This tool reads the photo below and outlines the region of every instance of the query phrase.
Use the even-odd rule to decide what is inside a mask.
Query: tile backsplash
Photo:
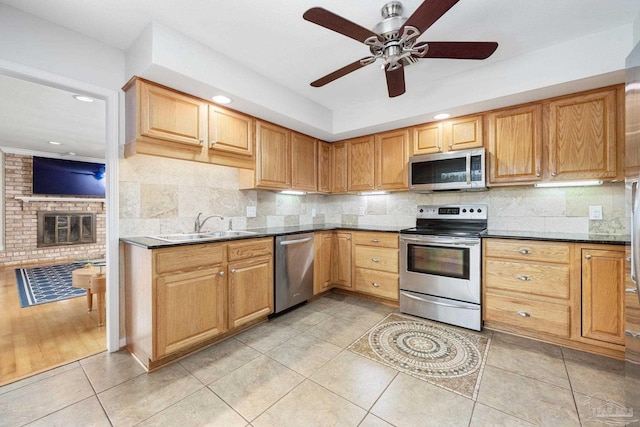
[[[597,187],[560,188],[538,189],[530,186],[498,187],[482,192],[454,192],[427,194],[404,192],[378,196],[338,195],[320,195],[290,196],[267,191],[238,190],[238,172],[234,168],[142,155],[120,160],[120,235],[124,237],[165,233],[193,231],[195,217],[201,212],[205,216],[216,214],[224,216],[224,221],[212,217],[202,230],[214,230],[227,229],[230,220],[234,229],[293,225],[318,224],[369,225],[410,227],[415,225],[416,205],[428,204],[484,203],[488,205],[489,227],[494,230],[610,234],[629,234],[629,220],[626,207],[624,183],[612,183]],[[591,222],[588,218],[589,206],[603,206],[603,220]],[[257,216],[251,219],[246,216],[247,206],[256,206]]]

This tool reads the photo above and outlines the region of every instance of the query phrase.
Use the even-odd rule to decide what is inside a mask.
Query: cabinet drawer
[[[369,247],[365,246],[355,246],[355,266],[358,267],[389,272],[398,274],[398,251],[390,249]]]
[[[544,242],[525,240],[511,240],[485,239],[485,251],[484,255],[487,257],[506,258],[516,260],[539,261],[558,263],[569,263],[570,257],[570,245],[556,242]]]
[[[484,303],[485,305],[485,320],[498,322],[516,327],[566,338],[570,337],[570,310],[569,306],[502,296],[487,293]]]
[[[355,245],[363,245],[377,247],[393,248],[396,249],[398,248],[398,234],[392,233],[379,233],[361,232],[357,232],[359,233],[354,233],[355,237]]]
[[[200,245],[192,245],[155,250],[155,268],[156,274],[163,274],[168,272],[177,271],[191,270],[214,266],[222,263],[224,259],[224,246],[221,244],[204,244]]]
[[[263,239],[258,239],[229,243],[228,248],[228,260],[233,261],[257,257],[267,255],[271,255],[273,251],[273,242],[272,238],[267,238]]]
[[[569,287],[569,280],[570,274],[568,265],[554,265],[533,263],[517,262],[512,262],[503,260],[487,259],[486,266],[485,286],[489,289],[499,289],[537,295],[568,299],[570,294]]]
[[[356,268],[354,276],[355,288],[356,291],[398,301],[398,291],[399,287],[397,274],[393,273],[377,271],[360,268]]]

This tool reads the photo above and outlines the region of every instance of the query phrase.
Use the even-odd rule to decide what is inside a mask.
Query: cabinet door
[[[260,188],[279,189],[289,189],[291,180],[290,177],[291,172],[290,165],[290,131],[284,128],[261,121],[256,121],[256,145],[257,149],[256,170],[256,187]]]
[[[229,264],[229,322],[231,328],[236,328],[272,313],[274,308],[273,291],[273,257],[264,257],[256,259],[241,261]]]
[[[332,253],[332,283],[341,287],[351,288],[352,284],[351,274],[352,270],[352,246],[351,233],[345,232],[336,232],[334,238],[335,238]]]
[[[541,165],[542,153],[542,106],[540,104],[496,111],[488,115],[489,161],[489,180],[490,184],[503,183],[517,183],[538,181],[542,179]]]
[[[181,144],[192,147],[201,148],[205,140],[207,108],[204,102],[195,98],[139,81],[140,87],[140,131],[141,135]]]
[[[625,340],[624,333],[624,299],[625,279],[624,275],[625,269],[624,258],[625,254],[623,250],[608,250],[582,249],[582,336],[585,337],[616,344],[624,344]]]
[[[446,147],[446,151],[478,148],[483,146],[483,129],[482,125],[483,119],[483,115],[476,115],[448,120],[443,124],[444,128],[443,136],[444,136],[443,142]]]
[[[314,261],[314,296],[327,290],[332,286],[331,267],[331,260],[334,232],[318,232],[314,234],[314,250],[315,254]]]
[[[319,142],[318,147],[318,192],[327,193],[331,192],[331,179],[332,175],[331,162],[331,144],[324,142]]]
[[[209,149],[226,153],[231,153],[246,156],[252,156],[254,152],[254,137],[253,133],[254,123],[252,118],[236,112],[211,105],[209,105],[208,135],[209,143]]]
[[[348,171],[347,173],[348,165],[348,148],[347,143],[343,142],[339,143],[331,143],[331,157],[332,181],[331,186],[332,184],[331,193],[343,193],[347,191]]]
[[[396,131],[377,134],[375,138],[375,160],[376,164],[375,175],[375,190],[387,190],[408,189],[408,174],[407,172],[409,131],[407,130]]]
[[[443,135],[442,122],[436,122],[432,123],[428,123],[414,127],[413,130],[413,143],[412,154],[415,155],[429,154],[442,152],[443,146]]]
[[[317,164],[317,140],[313,138],[297,133],[292,133],[291,142],[291,186],[292,190],[309,191],[313,192],[317,191]]]
[[[371,191],[374,187],[374,136],[365,137],[353,139],[348,141],[348,183],[347,187],[348,191]]]
[[[169,274],[160,276],[156,279],[156,288],[155,315],[156,329],[154,358],[159,358],[185,349],[192,345],[199,343],[223,333],[227,330],[225,317],[227,303],[226,294],[226,279],[221,267],[184,273]]]
[[[616,142],[616,93],[615,89],[598,92],[561,99],[549,103],[548,130],[549,173],[553,179],[615,178],[617,173]]]

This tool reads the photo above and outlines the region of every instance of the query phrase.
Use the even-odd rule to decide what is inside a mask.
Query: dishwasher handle
[[[311,236],[307,238],[300,239],[281,241],[278,243],[282,246],[284,246],[296,244],[308,242],[312,240]]]

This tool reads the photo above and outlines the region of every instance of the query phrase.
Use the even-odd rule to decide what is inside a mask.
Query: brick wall
[[[103,202],[83,202],[61,201],[25,202],[15,199],[16,196],[32,196],[32,157],[28,156],[12,154],[5,154],[4,174],[5,192],[5,241],[4,250],[0,251],[0,263],[6,265],[28,264],[52,261],[55,262],[79,259],[89,259],[104,258],[106,241],[106,212]],[[42,248],[37,248],[37,211],[83,211],[96,213],[96,243]]]

